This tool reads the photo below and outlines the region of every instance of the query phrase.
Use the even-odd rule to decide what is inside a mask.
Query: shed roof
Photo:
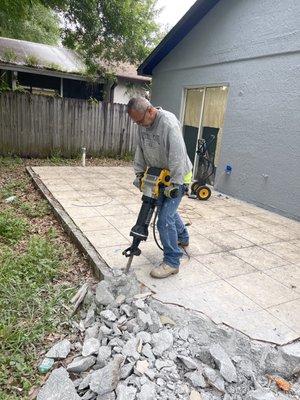
[[[44,44],[15,39],[0,37],[0,62],[6,64],[11,64],[15,66],[28,66],[32,68],[43,70],[51,70],[53,76],[53,71],[62,72],[67,75],[73,75],[75,74],[82,75],[85,69],[85,65],[81,57],[76,52],[61,46],[55,46]],[[148,78],[138,75],[136,68],[134,65],[127,63],[110,64],[106,63],[105,68],[115,73],[118,77],[130,80],[145,81],[150,81],[150,78]]]
[[[83,72],[86,67],[80,58],[75,52],[63,47],[54,46],[21,40],[0,37],[0,61],[22,66],[26,65],[33,66],[33,57],[37,62],[37,67],[47,69],[56,69],[62,72],[71,73],[78,73],[79,74]]]
[[[192,29],[220,0],[197,0],[193,6],[189,10],[171,30],[159,44],[137,69],[138,73],[142,75],[152,75],[153,70],[162,60]]]

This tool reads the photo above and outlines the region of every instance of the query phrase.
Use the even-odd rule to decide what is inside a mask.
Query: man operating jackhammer
[[[187,229],[180,217],[177,210],[181,200],[192,178],[192,166],[187,153],[181,130],[180,124],[175,115],[158,107],[156,109],[146,98],[132,98],[127,105],[127,111],[132,120],[142,128],[139,131],[134,161],[134,169],[137,180],[141,180],[147,168],[154,167],[170,170],[171,185],[165,188],[164,193],[158,200],[158,215],[157,226],[163,248],[163,262],[158,266],[151,270],[150,275],[155,278],[165,278],[173,274],[178,274],[180,263],[184,254],[188,254],[189,236]],[[177,197],[171,197],[174,192],[174,187],[178,189],[178,193]]]

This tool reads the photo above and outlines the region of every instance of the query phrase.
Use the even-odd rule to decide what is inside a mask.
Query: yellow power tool
[[[148,230],[154,211],[157,205],[158,198],[163,194],[165,188],[171,186],[170,177],[170,173],[167,169],[163,169],[154,167],[150,167],[146,171],[141,179],[141,183],[140,188],[143,193],[142,200],[142,205],[136,223],[131,230],[129,235],[133,237],[132,245],[128,248],[124,250],[122,254],[129,258],[128,260],[125,273],[128,273],[134,256],[139,256],[141,252],[139,245],[141,241],[146,241],[149,233]],[[169,193],[169,197],[178,197],[178,188],[174,186]]]

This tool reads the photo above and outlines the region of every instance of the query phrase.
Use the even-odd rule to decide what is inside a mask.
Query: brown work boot
[[[154,278],[162,279],[174,274],[176,274],[179,272],[179,268],[172,267],[163,262],[159,265],[159,266],[152,269],[150,273],[150,276]]]

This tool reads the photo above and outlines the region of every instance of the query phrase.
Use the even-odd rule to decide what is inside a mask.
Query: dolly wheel
[[[198,199],[201,200],[207,200],[209,199],[211,195],[211,191],[209,187],[205,186],[201,186],[197,188],[196,194]]]

